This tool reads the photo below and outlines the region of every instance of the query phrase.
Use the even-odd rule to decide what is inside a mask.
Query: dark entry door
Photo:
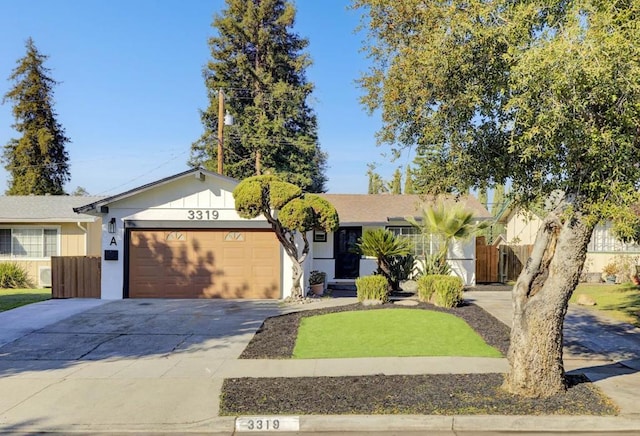
[[[334,241],[335,275],[335,279],[351,279],[359,277],[359,267],[360,255],[351,252],[357,241],[362,235],[362,227],[340,227],[335,236]]]

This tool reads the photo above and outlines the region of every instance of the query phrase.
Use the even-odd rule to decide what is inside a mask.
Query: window
[[[597,225],[594,231],[590,242],[588,246],[588,252],[640,252],[640,245],[632,243],[625,243],[617,239],[612,232],[612,224],[608,222],[606,223]]]
[[[403,237],[411,240],[413,249],[411,253],[415,256],[424,256],[425,254],[429,255],[437,253],[440,247],[440,241],[438,237],[434,235],[423,235],[420,230],[412,226],[399,226],[395,227],[388,227],[387,229],[396,236]]]
[[[327,235],[325,231],[318,230],[314,230],[313,235],[313,241],[316,242],[327,242]]]
[[[0,257],[9,257],[11,254],[11,229],[0,229]]]
[[[54,228],[22,227],[16,228],[4,228],[0,229],[0,258],[14,258],[18,259],[25,258],[45,258],[58,255],[59,247],[58,229]]]

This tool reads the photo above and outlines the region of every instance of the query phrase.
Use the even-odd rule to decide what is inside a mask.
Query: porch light
[[[114,234],[115,232],[116,234],[116,219],[117,218],[113,217],[109,220],[108,225],[108,233]]]

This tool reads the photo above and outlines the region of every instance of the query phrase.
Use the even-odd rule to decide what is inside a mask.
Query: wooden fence
[[[494,283],[499,281],[499,264],[498,262],[499,250],[497,246],[481,244],[485,239],[478,238],[476,245],[476,283]]]
[[[52,298],[100,298],[101,294],[101,258],[97,256],[55,256],[51,258],[52,288]]]
[[[533,249],[533,245],[504,245],[500,247],[500,281],[504,282],[517,280],[517,279]]]

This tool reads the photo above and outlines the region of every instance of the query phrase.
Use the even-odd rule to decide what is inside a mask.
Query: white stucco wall
[[[476,282],[475,269],[476,258],[475,247],[475,238],[470,238],[466,240],[452,241],[448,251],[448,256],[447,260],[452,270],[452,275],[455,275],[459,277],[463,280],[465,286],[475,286]]]

